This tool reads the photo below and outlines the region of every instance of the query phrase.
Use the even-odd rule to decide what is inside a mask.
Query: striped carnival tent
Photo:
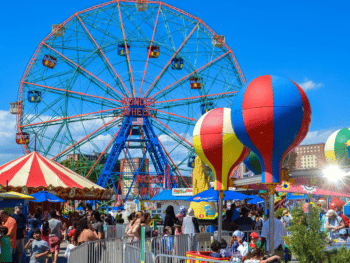
[[[78,174],[67,168],[53,161],[42,156],[36,152],[31,153],[0,166],[0,191],[4,191],[7,187],[8,191],[13,191],[25,194],[32,194],[41,191],[47,191],[65,200],[72,200],[76,199],[81,200],[108,200],[112,197],[112,192],[101,187]]]

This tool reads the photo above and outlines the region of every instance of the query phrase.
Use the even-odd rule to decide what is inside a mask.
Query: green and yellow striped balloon
[[[350,129],[348,128],[344,128],[334,132],[327,140],[326,142],[324,152],[325,150],[325,157],[328,163],[333,164],[341,164],[344,159],[348,158],[347,141],[350,140]]]

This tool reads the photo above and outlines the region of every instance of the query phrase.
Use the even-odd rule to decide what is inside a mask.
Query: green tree
[[[288,154],[286,155],[285,159],[284,159],[282,164],[282,168],[288,169],[290,171],[294,170],[296,166],[296,162],[297,154],[294,150],[292,151]]]
[[[321,231],[322,223],[319,219],[320,208],[311,204],[309,206],[309,213],[305,214],[301,206],[297,206],[291,210],[292,218],[292,226],[287,229],[292,234],[286,238],[286,241],[289,246],[292,253],[297,259],[301,263],[325,263],[326,254],[326,248],[329,243],[326,232]]]
[[[60,163],[64,166],[68,168],[82,176],[85,177],[92,167],[94,163],[94,161],[83,160],[79,161],[68,160],[64,160]],[[92,182],[96,183],[99,176],[102,170],[104,165],[102,164],[97,164],[94,169],[90,174],[88,178]]]

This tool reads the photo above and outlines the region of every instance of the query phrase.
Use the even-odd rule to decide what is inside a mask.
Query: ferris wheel
[[[159,1],[116,0],[95,6],[76,13],[60,24],[54,25],[51,33],[41,41],[27,67],[20,83],[19,100],[13,107],[12,112],[17,114],[17,143],[22,144],[26,152],[36,151],[59,162],[69,157],[82,156],[94,164],[86,172],[87,176],[95,169],[102,167],[98,182],[101,186],[117,188],[117,183],[125,173],[132,174],[130,189],[135,181],[135,175],[149,174],[180,177],[191,172],[194,155],[191,136],[195,124],[202,114],[216,107],[229,107],[235,95],[245,82],[243,75],[232,51],[225,43],[225,37],[217,34],[200,19],[186,12]],[[132,171],[121,170],[121,160],[132,160],[137,156],[143,164],[147,163],[146,171],[132,164]],[[168,176],[168,181],[162,186],[166,188],[174,187],[173,180]]]

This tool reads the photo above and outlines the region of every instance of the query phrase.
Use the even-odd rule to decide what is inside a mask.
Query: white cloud
[[[24,155],[24,151],[21,145],[16,144],[15,140],[16,134],[16,115],[12,115],[9,111],[0,110],[0,165],[4,164],[12,160],[20,157]]]
[[[308,80],[306,77],[305,80],[303,83],[298,83],[301,88],[305,91],[313,89],[319,88],[323,86],[324,85],[320,83],[318,84],[316,83],[311,80]]]
[[[330,135],[334,132],[340,128],[333,127],[333,128],[326,129],[314,131],[309,131],[306,137],[302,142],[301,145],[310,144],[322,143],[326,143],[327,140]]]

